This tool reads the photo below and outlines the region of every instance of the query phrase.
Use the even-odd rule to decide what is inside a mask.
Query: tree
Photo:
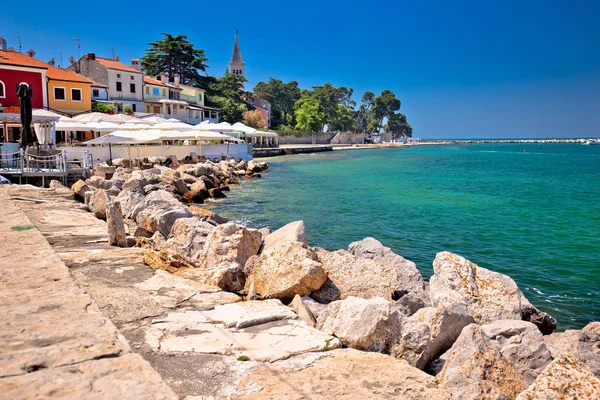
[[[254,110],[252,111],[248,111],[244,112],[243,116],[245,124],[256,129],[265,129],[266,125],[266,121],[262,114],[259,110]]]
[[[148,44],[150,47],[141,59],[142,69],[146,75],[157,76],[164,72],[168,72],[172,80],[175,74],[179,74],[180,83],[194,85],[207,89],[209,85],[207,78],[204,73],[208,67],[206,63],[208,60],[205,55],[205,51],[200,49],[195,49],[192,43],[187,40],[187,35],[179,35],[175,36],[166,33],[162,33],[164,38]]]
[[[385,118],[390,118],[394,113],[394,112],[399,110],[401,106],[401,102],[392,91],[388,90],[383,90],[380,95],[375,98],[372,109],[374,120],[376,124],[372,127],[376,129],[383,127],[383,122]]]
[[[220,109],[220,118],[226,122],[233,123],[242,121],[243,117],[243,113],[248,109],[242,98],[243,93],[242,84],[246,81],[244,77],[235,74],[231,74],[226,70],[223,76],[215,80],[215,84],[211,87],[214,94],[208,97],[209,104],[214,106]]]
[[[361,101],[362,102],[357,113],[356,120],[356,127],[357,131],[362,133],[371,132],[369,128],[370,125],[373,126],[373,118],[371,110],[376,95],[372,92],[368,91],[363,94]]]
[[[274,126],[284,125],[293,122],[294,110],[294,104],[300,99],[301,95],[300,90],[296,81],[292,81],[285,83],[278,79],[270,78],[268,82],[259,82],[253,89],[255,94],[260,98],[267,100],[271,105],[272,115],[271,119]]]
[[[353,109],[345,105],[341,104],[337,104],[337,110],[335,115],[328,125],[329,130],[334,131],[352,131],[355,124],[355,113]]]
[[[412,127],[408,124],[407,119],[405,115],[401,113],[396,113],[389,117],[385,129],[386,131],[392,134],[392,137],[400,137],[404,136],[408,137],[412,137]]]
[[[303,96],[296,102],[294,107],[295,111],[296,121],[295,129],[303,131],[320,131],[325,119],[325,114],[321,107],[321,105],[317,99],[312,96]]]
[[[338,111],[347,112],[347,109],[351,109],[356,106],[356,102],[351,97],[353,93],[353,89],[344,87],[335,88],[331,83],[327,83],[322,86],[313,87],[313,95],[320,103],[325,115],[324,124],[328,124],[328,129],[333,130],[337,129],[331,125],[339,126],[340,118],[346,118],[346,115],[342,116],[338,116]],[[345,108],[337,107],[342,104]]]

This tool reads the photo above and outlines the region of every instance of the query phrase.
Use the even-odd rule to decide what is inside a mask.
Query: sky
[[[77,37],[81,43],[81,55],[91,52],[104,57],[112,57],[113,51],[125,62],[143,56],[149,42],[159,39],[162,32],[187,35],[197,48],[205,50],[211,75],[223,75],[231,56],[235,28],[239,30],[239,41],[246,66],[247,88],[273,77],[284,81],[295,80],[307,88],[325,83],[353,88],[357,103],[365,91],[380,92],[386,88],[396,93],[416,137],[427,138],[588,137],[600,137],[600,26],[597,22],[600,6],[599,1],[514,1],[510,0],[448,1],[417,0],[411,1],[314,1],[290,2],[277,0],[213,2],[204,1],[172,2],[150,0],[119,7],[115,2],[95,3],[67,0],[56,2],[23,0],[0,3],[0,32],[12,47],[18,48],[18,35],[24,52],[32,48],[43,62],[53,58],[67,66],[70,56],[77,56]]]

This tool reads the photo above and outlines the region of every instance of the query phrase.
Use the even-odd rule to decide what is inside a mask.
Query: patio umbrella
[[[97,138],[83,143],[89,145],[96,144],[101,145],[108,144],[109,148],[109,165],[113,164],[112,163],[112,152],[111,143],[122,143],[126,142],[131,141],[131,139],[124,137],[109,134],[107,135]]]
[[[119,129],[119,125],[114,123],[108,122],[93,122],[85,124],[88,130],[92,131],[101,132],[111,132],[115,131]]]
[[[194,128],[192,125],[181,122],[165,122],[163,123],[157,124],[149,127],[149,129],[159,129],[170,130],[185,131],[190,130]]]
[[[32,120],[32,106],[31,102],[32,90],[30,86],[27,83],[23,82],[18,86],[16,95],[20,98],[20,116],[22,128],[21,129],[21,137],[20,148],[26,148],[30,142],[32,142],[31,122]]]
[[[238,122],[234,124],[233,123],[232,127],[241,132],[246,133],[253,133],[257,131],[257,129],[250,127],[240,122]]]

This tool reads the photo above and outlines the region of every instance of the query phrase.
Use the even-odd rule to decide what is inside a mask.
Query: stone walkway
[[[2,221],[2,235],[15,235],[15,238],[2,238],[2,243],[18,242],[39,252],[23,251],[30,265],[42,268],[49,263],[60,266],[60,282],[64,281],[86,299],[72,314],[58,313],[51,318],[52,329],[79,340],[91,334],[101,344],[87,348],[89,358],[110,354],[116,358],[95,361],[115,361],[134,356],[157,378],[147,380],[147,393],[157,393],[158,399],[172,396],[158,376],[156,371],[179,397],[188,400],[244,399],[248,398],[341,399],[448,399],[448,393],[438,388],[433,378],[389,356],[339,348],[338,340],[307,325],[277,300],[242,302],[239,296],[158,270],[154,271],[142,262],[142,249],[109,247],[106,238],[106,222],[97,219],[80,204],[74,201],[70,192],[23,185],[0,189],[1,198],[22,221]],[[44,374],[37,359],[24,357],[19,364],[3,358],[7,351],[2,351],[0,366],[17,364],[17,378]],[[1,306],[10,299],[5,314],[18,312],[28,315],[32,312],[24,306],[18,290],[0,293]],[[37,336],[27,343],[13,345],[34,352],[47,352],[44,333],[49,326],[31,327]],[[40,288],[30,296],[48,302],[53,292],[67,290],[50,279],[47,292]],[[83,326],[79,314],[91,314],[105,322],[100,326]],[[17,394],[25,387],[32,391],[41,390],[36,381],[22,383],[10,381]],[[34,281],[42,275],[38,272],[18,278],[23,285],[38,286]],[[10,226],[33,224],[38,228],[20,232],[10,231]],[[61,295],[60,299],[75,308],[75,300]],[[82,390],[75,384],[67,384],[71,394]],[[12,324],[24,318],[13,318],[11,314],[3,324]],[[101,398],[137,398],[133,396],[112,396],[108,394]],[[142,367],[131,367],[127,373],[134,374]],[[0,216],[11,215],[6,206]],[[18,327],[5,336],[15,337]],[[16,269],[12,262],[2,270]],[[155,372],[144,362],[140,355],[151,364]],[[71,356],[60,351],[60,359]],[[22,212],[18,212],[8,195]],[[38,371],[27,374],[27,368]],[[112,322],[98,314],[98,310]],[[0,394],[4,387],[0,380]]]
[[[0,244],[0,365],[0,398],[13,399],[58,398],[81,398],[176,399],[177,397],[148,362],[139,355],[132,352],[130,346],[111,321],[102,314],[89,296],[74,281],[65,265],[32,222],[13,202],[4,188],[0,188]]]

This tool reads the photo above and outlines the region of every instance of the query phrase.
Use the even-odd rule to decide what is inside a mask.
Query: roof
[[[120,62],[115,60],[98,57],[96,56],[94,60],[95,61],[107,68],[117,70],[135,73],[140,73],[141,75],[141,72],[134,68],[130,66],[128,66]]]
[[[14,51],[6,51],[0,50],[0,64],[5,65],[9,65],[26,67],[44,69],[48,69],[48,65],[40,61],[30,57],[26,54]]]
[[[158,86],[173,87],[173,85],[167,84],[161,81],[156,79],[149,76],[144,76],[143,79],[145,83]]]
[[[238,41],[238,33],[236,29],[236,31],[234,43],[234,45],[232,53],[232,57],[230,63],[231,64],[244,64],[244,62],[242,58],[240,47]]]
[[[201,88],[195,87],[189,85],[183,84],[178,85],[183,88],[186,88],[199,91],[206,92],[206,90]]]
[[[11,65],[47,69],[46,75],[48,79],[54,80],[76,82],[90,84],[92,84],[92,81],[85,77],[74,72],[61,69],[55,67],[29,56],[29,55],[13,51],[0,51],[0,64]]]
[[[220,111],[220,109],[206,106],[194,103],[190,103],[191,106],[197,107],[202,109],[216,111]]]
[[[90,86],[97,87],[108,88],[108,86],[94,81],[90,81],[92,82],[92,85]]]

